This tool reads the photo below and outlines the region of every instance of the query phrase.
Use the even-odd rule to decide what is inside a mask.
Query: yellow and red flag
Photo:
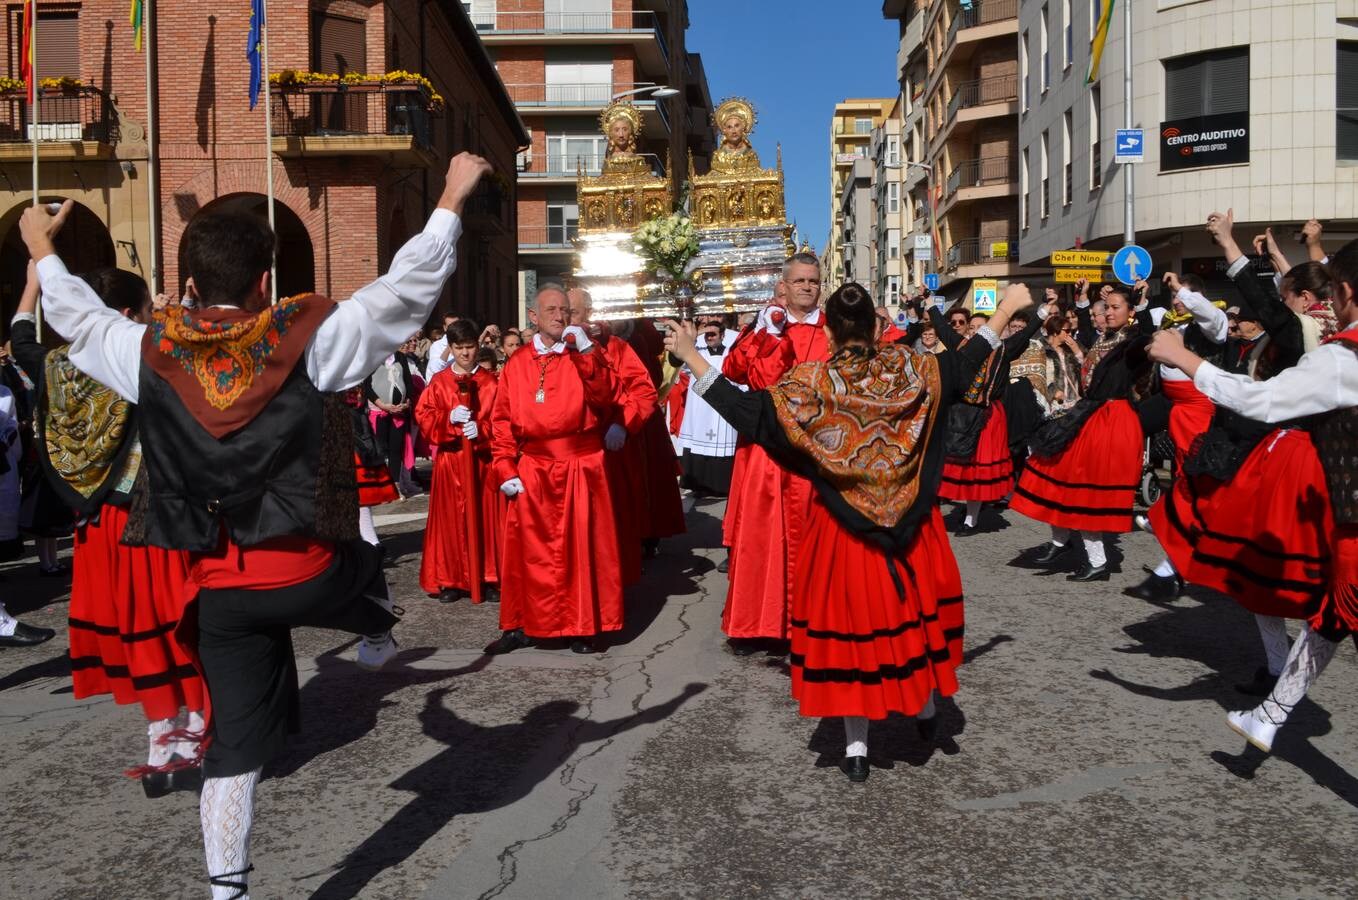
[[[1093,84],[1098,78],[1101,59],[1110,28],[1115,0],[1102,0],[1102,9],[1091,45],[1091,53],[1089,69],[1087,74],[1086,85]],[[1130,34],[1123,39],[1130,40]]]
[[[35,96],[37,77],[33,63],[35,44],[34,19],[35,15],[34,7],[36,0],[24,0],[22,16],[20,74],[26,85],[28,102],[32,104],[35,100]]]

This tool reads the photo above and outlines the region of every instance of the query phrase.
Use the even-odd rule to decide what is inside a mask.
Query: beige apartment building
[[[1111,250],[1123,245],[1124,176],[1133,169],[1136,241],[1150,251],[1158,273],[1170,268],[1202,274],[1214,299],[1233,293],[1219,253],[1204,232],[1208,213],[1234,207],[1241,245],[1270,224],[1293,262],[1305,257],[1292,235],[1312,215],[1326,222],[1326,246],[1332,249],[1358,236],[1358,0],[1242,4],[1228,0],[1163,0],[1133,4],[1133,123],[1144,130],[1143,162],[1124,165],[1114,163],[1115,131],[1124,125],[1124,26],[1119,3],[1095,84],[1085,85],[1095,13],[1090,2],[1027,0],[1020,15],[1021,45],[1025,47],[1019,128],[1022,163],[1020,259],[1035,266],[1045,264],[1051,252],[1081,246]],[[1257,259],[1256,273],[1269,274],[1267,259]]]
[[[869,159],[873,130],[881,125],[895,102],[894,98],[854,99],[850,98],[835,106],[830,126],[830,218],[828,239],[822,255],[823,273],[827,288],[832,290],[845,280],[844,239],[845,210],[843,204],[846,183],[859,181],[863,175],[855,176],[855,162]],[[865,260],[859,267],[863,272],[869,265],[865,258],[871,255],[861,237],[855,237],[863,246],[856,248],[864,254]],[[870,167],[859,166],[859,172],[870,171]],[[859,185],[870,189],[870,185]]]
[[[576,197],[577,173],[599,175],[607,145],[596,119],[615,96],[629,96],[644,113],[644,131],[637,150],[649,156],[657,173],[673,165],[677,185],[685,181],[690,150],[699,172],[705,172],[716,138],[710,122],[713,106],[701,58],[685,46],[690,10],[683,0],[463,0],[531,136],[531,147],[518,156],[518,219],[519,286],[522,298],[533,295],[540,280],[557,280],[570,271],[579,215]]]
[[[909,186],[916,234],[933,234],[929,246],[914,250],[914,234],[910,235],[911,258],[907,267],[913,280],[932,270],[939,273],[942,293],[952,298],[964,295],[974,279],[1006,279],[1020,274],[1018,223],[1019,168],[1018,161],[1018,34],[1019,0],[978,0],[964,6],[955,0],[885,0],[883,16],[899,21],[901,38],[898,59],[905,116],[904,135],[909,162],[922,163],[899,173]]]

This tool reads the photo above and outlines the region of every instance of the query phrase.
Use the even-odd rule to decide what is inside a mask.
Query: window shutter
[[[1200,57],[1194,56],[1165,61],[1166,77],[1165,106],[1165,119],[1172,120],[1202,116],[1202,73],[1203,65]]]
[[[1337,41],[1337,99],[1337,159],[1358,160],[1358,42]]]
[[[1249,111],[1249,48],[1241,47],[1196,54],[1165,61],[1166,88],[1165,119],[1170,120]]]
[[[315,71],[329,74],[366,73],[366,25],[363,21],[335,16],[317,12],[313,20],[313,67]]]
[[[37,49],[37,70],[39,78],[80,77],[80,56],[78,18],[76,13],[41,14],[38,18],[36,39]],[[21,38],[16,37],[16,45],[21,42]]]

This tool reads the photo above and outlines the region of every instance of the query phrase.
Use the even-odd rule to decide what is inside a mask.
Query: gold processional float
[[[642,112],[629,101],[615,101],[604,110],[599,121],[609,146],[600,176],[578,175],[579,233],[573,283],[589,291],[596,320],[612,320],[734,314],[758,310],[770,301],[786,258],[793,252],[792,227],[785,222],[784,180],[780,149],[775,170],[762,169],[749,139],[757,120],[753,106],[738,96],[721,102],[712,120],[722,137],[707,175],[697,175],[689,154],[687,194],[676,212],[673,170],[667,158],[665,175],[657,175],[635,146],[642,129]]]

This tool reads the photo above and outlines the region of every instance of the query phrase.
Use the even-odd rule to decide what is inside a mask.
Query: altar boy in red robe
[[[435,375],[416,403],[415,417],[422,434],[439,450],[435,458],[420,578],[421,589],[445,604],[470,596],[475,600],[499,601],[499,555],[507,501],[490,474],[491,411],[494,406],[498,381],[495,374],[476,364],[480,333],[473,321],[461,319],[451,325],[446,334],[451,351],[451,365]],[[484,583],[479,596],[473,587]]]
[[[623,622],[621,566],[609,484],[604,461],[604,432],[614,409],[616,384],[604,353],[579,325],[569,325],[569,307],[565,289],[555,283],[541,286],[528,315],[538,331],[531,343],[508,360],[502,373],[491,420],[492,476],[509,502],[501,566],[501,626],[505,633],[486,650],[502,654],[540,640],[570,639],[574,653],[598,652],[603,633],[620,630]]]

